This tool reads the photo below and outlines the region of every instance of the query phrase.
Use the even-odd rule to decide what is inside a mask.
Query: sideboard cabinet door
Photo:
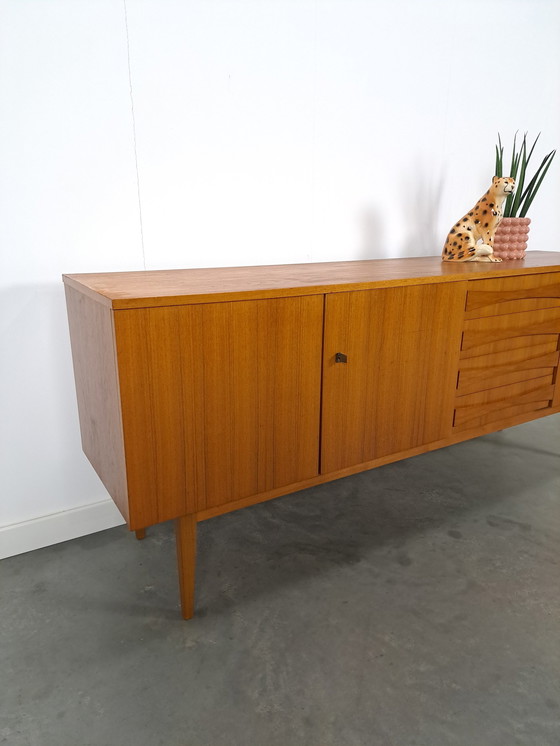
[[[115,329],[127,471],[131,528],[139,527],[209,508],[310,478],[318,474],[323,296],[313,296],[114,311]]]
[[[445,438],[451,434],[453,419],[453,404],[457,373],[467,282],[410,286],[331,294],[326,299],[322,425],[321,472],[328,473]]]

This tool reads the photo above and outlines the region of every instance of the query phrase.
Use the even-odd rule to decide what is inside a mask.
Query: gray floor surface
[[[196,618],[186,623],[179,616],[172,525],[159,525],[140,543],[124,526],[0,562],[0,743],[10,746],[377,746],[543,746],[560,744],[560,415],[555,416],[347,478],[199,524]]]

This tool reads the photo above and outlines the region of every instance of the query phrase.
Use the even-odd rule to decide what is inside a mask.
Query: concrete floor
[[[188,623],[179,618],[172,525],[155,526],[142,543],[121,527],[1,562],[0,675],[0,743],[10,746],[543,746],[560,743],[560,415],[555,416],[325,485],[199,524],[197,616]]]

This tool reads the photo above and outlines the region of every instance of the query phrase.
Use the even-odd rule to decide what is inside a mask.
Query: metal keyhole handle
[[[335,356],[335,362],[338,363],[347,363],[347,357],[348,356],[343,353],[339,352],[337,352]]]

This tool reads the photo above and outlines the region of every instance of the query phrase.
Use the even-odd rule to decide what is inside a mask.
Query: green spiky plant
[[[525,182],[527,175],[527,168],[540,134],[536,138],[527,155],[527,133],[524,134],[522,143],[518,151],[516,147],[517,131],[514,138],[511,163],[509,176],[513,177],[516,181],[515,193],[507,198],[504,209],[504,217],[525,217],[546,174],[557,150],[550,151],[544,158],[536,172],[525,188]],[[503,148],[500,135],[498,132],[498,145],[496,145],[496,155],[495,176],[503,176]]]

